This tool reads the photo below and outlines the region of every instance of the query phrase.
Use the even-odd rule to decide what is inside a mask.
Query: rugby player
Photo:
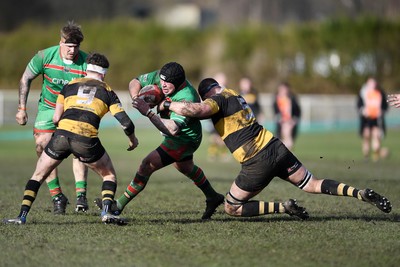
[[[104,223],[118,224],[123,223],[122,219],[110,213],[110,205],[112,204],[117,186],[116,181],[116,174],[110,158],[98,138],[98,130],[101,119],[108,111],[119,121],[129,140],[128,150],[132,150],[137,147],[138,141],[135,135],[135,126],[121,106],[119,98],[104,80],[109,64],[106,56],[96,53],[87,56],[87,77],[75,79],[62,88],[57,100],[53,121],[58,127],[40,157],[33,175],[26,185],[20,212],[17,218],[3,220],[7,224],[25,224],[27,216],[36,197],[42,183],[63,160],[72,154],[81,162],[96,172],[103,179],[102,190],[102,208],[101,218]]]
[[[225,211],[228,215],[247,217],[275,213],[284,213],[304,219],[309,217],[308,213],[304,208],[297,205],[297,201],[290,199],[285,202],[265,202],[251,199],[261,192],[275,176],[289,182],[308,193],[319,193],[337,196],[346,196],[370,203],[386,213],[391,211],[392,205],[386,197],[380,195],[371,189],[360,190],[351,186],[329,179],[317,179],[278,138],[274,137],[272,133],[258,123],[253,112],[244,99],[233,90],[229,89],[222,89],[216,80],[211,78],[206,78],[199,83],[198,91],[203,103],[175,102],[167,100],[160,104],[160,110],[169,111],[189,117],[196,118],[211,118],[216,129],[235,158],[241,165],[241,170],[226,196]]]
[[[39,158],[57,127],[53,123],[53,118],[57,97],[64,85],[76,78],[85,77],[86,65],[85,61],[87,54],[80,50],[80,45],[84,38],[81,27],[72,22],[68,22],[61,30],[61,38],[58,45],[47,48],[38,52],[29,62],[20,80],[19,93],[19,104],[16,119],[17,123],[25,126],[28,120],[27,107],[27,101],[32,81],[41,74],[42,78],[42,87],[40,97],[38,104],[38,111],[34,125],[33,132],[36,148],[36,152]],[[76,211],[86,211],[88,207],[86,195],[87,185],[87,168],[81,163],[77,159],[73,159],[73,171],[75,179],[77,200],[76,205]],[[65,214],[66,207],[69,202],[67,198],[63,193],[60,184],[57,169],[56,167],[48,177],[46,181],[53,201],[54,209],[54,214]]]
[[[196,186],[202,191],[206,198],[206,208],[202,216],[202,220],[210,219],[217,207],[224,202],[224,196],[216,192],[200,167],[194,164],[193,155],[200,145],[202,138],[202,129],[200,121],[195,118],[190,118],[176,114],[173,112],[162,112],[159,116],[155,114],[147,103],[136,97],[142,87],[153,84],[157,84],[162,90],[166,97],[172,101],[181,101],[200,102],[200,99],[195,89],[186,78],[184,69],[181,65],[175,62],[169,62],[163,66],[160,70],[141,75],[130,82],[129,87],[130,94],[133,99],[133,106],[139,110],[143,116],[147,116],[155,127],[164,135],[164,139],[160,145],[143,159],[133,179],[127,187],[125,191],[116,201],[113,206],[113,211],[119,214],[129,202],[139,194],[145,187],[152,173],[171,164],[180,172],[193,181]],[[97,199],[96,203],[101,205],[101,204]]]

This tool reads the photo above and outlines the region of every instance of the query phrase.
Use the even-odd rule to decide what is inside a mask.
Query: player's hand
[[[136,97],[133,99],[132,106],[138,110],[141,114],[146,116],[146,112],[147,113],[149,109],[151,109],[150,105],[142,99],[137,97]]]
[[[161,101],[157,106],[157,112],[159,113],[165,110],[164,106],[164,102],[166,101],[165,97],[164,100]]]
[[[16,114],[16,120],[19,125],[26,125],[26,124],[28,120],[28,116],[26,110],[18,110],[18,112]]]
[[[131,151],[135,149],[138,146],[139,142],[138,144],[138,139],[134,136],[135,137],[130,137],[129,144],[129,148],[128,146],[127,151]]]
[[[159,113],[167,109],[164,108],[164,102],[167,101],[168,101],[172,102],[171,98],[167,97],[163,97],[165,98],[157,105],[157,113]],[[186,101],[181,101],[184,102]]]
[[[392,94],[387,96],[387,101],[391,107],[392,106],[393,106],[397,108],[400,108],[400,94]]]

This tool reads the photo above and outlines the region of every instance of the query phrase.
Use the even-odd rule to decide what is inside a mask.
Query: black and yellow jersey
[[[72,81],[62,88],[56,102],[64,105],[64,112],[58,124],[57,129],[69,133],[89,138],[95,138],[97,137],[101,119],[108,111],[120,122],[126,134],[129,135],[134,132],[134,125],[122,107],[119,98],[107,83],[91,78],[80,78]]]
[[[273,134],[258,123],[253,112],[242,96],[238,95],[234,90],[228,89],[224,89],[221,93],[213,96],[205,100],[204,103],[210,106],[213,110],[213,114],[211,118],[216,130],[223,140],[235,159],[242,163],[248,160],[257,154],[273,138]]]

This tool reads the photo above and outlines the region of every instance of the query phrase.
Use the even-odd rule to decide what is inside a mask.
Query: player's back
[[[64,112],[58,125],[58,129],[69,131],[76,134],[92,138],[97,136],[101,118],[109,111],[111,111],[113,115],[122,110],[120,102],[117,96],[106,83],[95,79],[85,78],[75,79],[63,88],[57,101],[64,103]]]

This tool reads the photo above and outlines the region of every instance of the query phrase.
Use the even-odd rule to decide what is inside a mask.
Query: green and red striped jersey
[[[80,78],[86,76],[86,62],[85,62],[87,54],[82,51],[78,53],[72,62],[64,62],[60,50],[60,46],[57,45],[40,51],[34,56],[28,64],[28,68],[36,75],[42,74],[43,80],[42,89],[38,109],[43,110],[54,109],[55,107],[57,98],[62,88],[72,80],[76,78]]]

